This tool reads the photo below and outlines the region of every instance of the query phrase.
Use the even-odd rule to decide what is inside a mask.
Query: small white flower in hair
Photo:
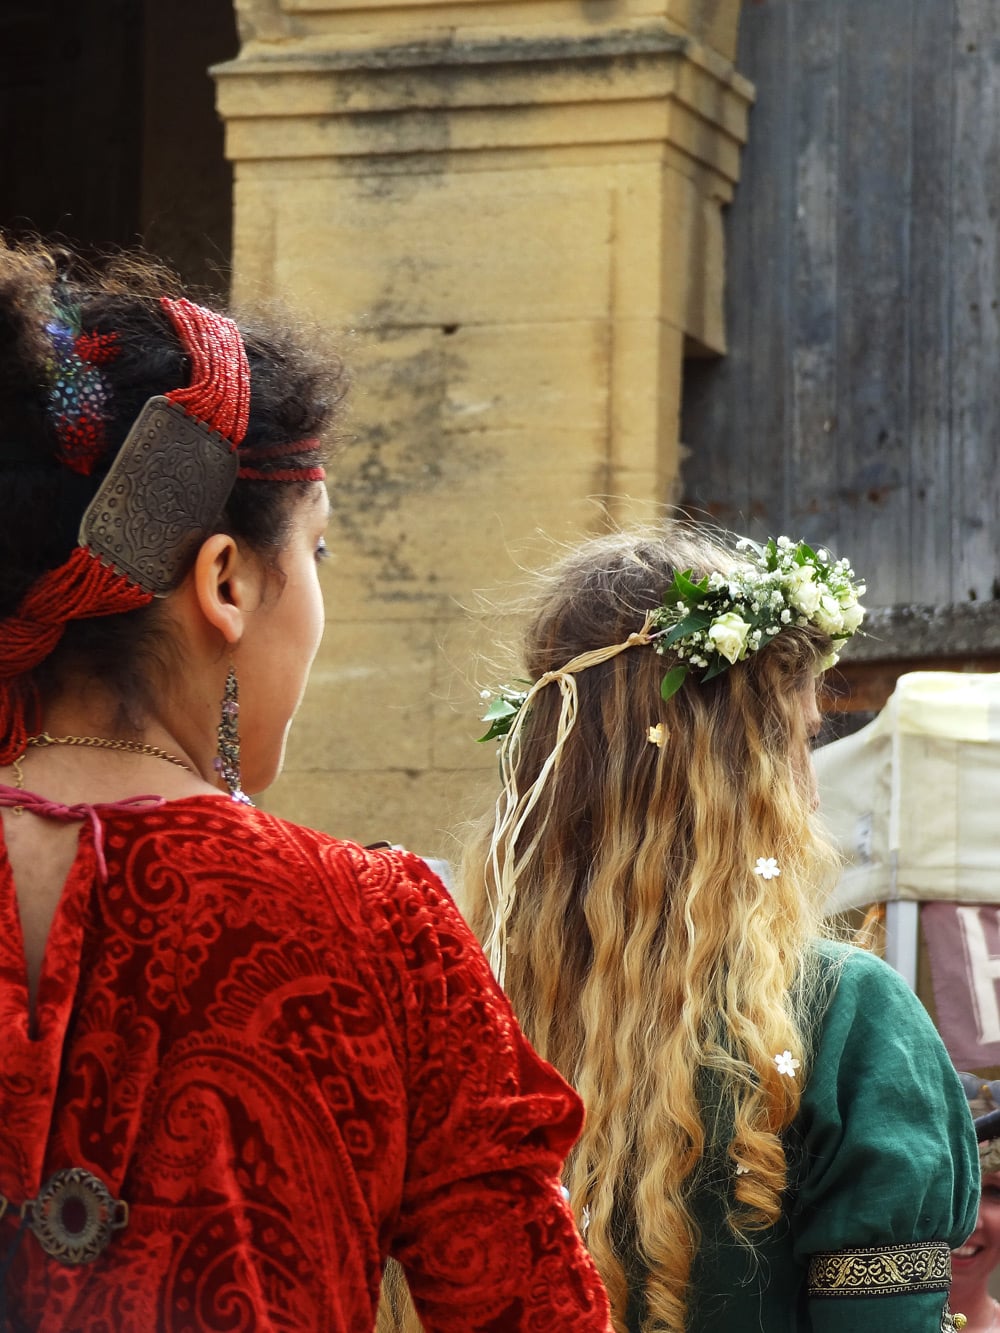
[[[737,1164],[735,1170],[735,1174],[738,1176],[749,1174],[749,1168],[741,1164]]]
[[[770,880],[780,876],[781,871],[775,858],[771,857],[767,858],[763,857],[759,857],[754,868],[754,873],[760,876],[766,880]]]
[[[669,733],[662,721],[654,726],[649,726],[647,736],[648,742],[654,744],[661,749],[668,739]]]
[[[800,1067],[800,1061],[796,1058],[794,1058],[789,1050],[786,1050],[781,1053],[775,1055],[774,1059],[779,1075],[794,1077],[795,1073]]]

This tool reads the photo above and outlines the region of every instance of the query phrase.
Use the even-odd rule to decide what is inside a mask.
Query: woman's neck
[[[960,1284],[955,1283],[952,1288],[949,1303],[953,1312],[962,1314],[967,1318],[966,1333],[990,1333],[994,1330],[1000,1331],[1000,1306],[983,1286],[976,1286],[963,1291]]]
[[[77,739],[75,745],[30,747],[25,769],[48,770],[52,763],[42,761],[43,753],[51,749],[61,771],[67,769],[73,760],[90,774],[123,775],[127,768],[130,779],[146,780],[151,772],[173,792],[179,786],[188,795],[193,783],[200,788],[215,788],[214,761],[217,741],[209,718],[199,720],[197,709],[152,712],[133,714],[94,683],[88,682],[77,689],[64,690],[44,707],[42,733],[57,740]],[[80,740],[121,743],[119,748],[80,744]]]
[[[172,800],[217,791],[212,764],[214,748],[210,739],[186,738],[182,728],[173,728],[159,718],[146,718],[138,725],[113,706],[96,707],[92,691],[75,698],[65,695],[45,710],[42,730],[10,769],[0,771],[0,780],[65,804],[85,803],[108,803],[144,794],[156,794]]]

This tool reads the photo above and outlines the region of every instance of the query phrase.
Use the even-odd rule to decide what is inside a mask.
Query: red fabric
[[[218,798],[203,796],[140,812],[101,807],[108,878],[98,876],[92,824],[82,823],[79,851],[51,927],[36,1004],[37,1038],[30,1038],[20,921],[6,851],[0,846],[0,1190],[14,1206],[0,1224],[0,1255],[14,1237],[16,1208],[60,1168],[82,1165],[130,1205],[131,1221],[95,1263],[71,1270],[46,1256],[31,1232],[23,1237],[7,1284],[11,1329],[58,1333],[368,1332],[373,1326],[382,1260],[391,1252],[405,1265],[426,1328],[434,1333],[610,1330],[605,1297],[559,1192],[559,1165],[582,1125],[580,1100],[526,1044],[477,947],[442,887],[419,859],[402,853],[370,853]]]

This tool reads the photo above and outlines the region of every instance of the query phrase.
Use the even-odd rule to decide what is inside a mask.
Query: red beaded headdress
[[[322,467],[264,470],[247,466],[291,453],[307,454],[314,442],[237,452],[249,421],[250,371],[240,331],[232,320],[187,300],[160,299],[191,363],[190,384],[147,401],[81,522],[79,542],[65,562],[36,580],[15,613],[0,621],[0,764],[8,764],[24,750],[28,737],[41,727],[40,702],[36,685],[25,677],[55,649],[68,621],[112,615],[138,609],[169,589],[197,537],[217,521],[237,476],[254,480],[311,481],[324,478]],[[88,434],[86,454],[93,452]]]

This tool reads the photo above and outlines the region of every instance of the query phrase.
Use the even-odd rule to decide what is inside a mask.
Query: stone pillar
[[[471,651],[490,647],[467,614],[477,589],[495,587],[548,553],[536,532],[567,540],[670,502],[678,476],[680,383],[685,352],[724,352],[722,206],[733,196],[752,89],[733,69],[739,0],[506,0],[360,2],[348,7],[331,0],[236,0],[243,41],[239,58],[214,70],[235,174],[234,263],[236,299],[278,295],[346,334],[342,346],[355,374],[350,446],[331,472],[334,511],[326,641],[271,804],[282,813],[360,840],[392,839],[429,853],[454,854],[444,830],[481,805],[495,770],[492,747],[475,747],[478,705]]]

